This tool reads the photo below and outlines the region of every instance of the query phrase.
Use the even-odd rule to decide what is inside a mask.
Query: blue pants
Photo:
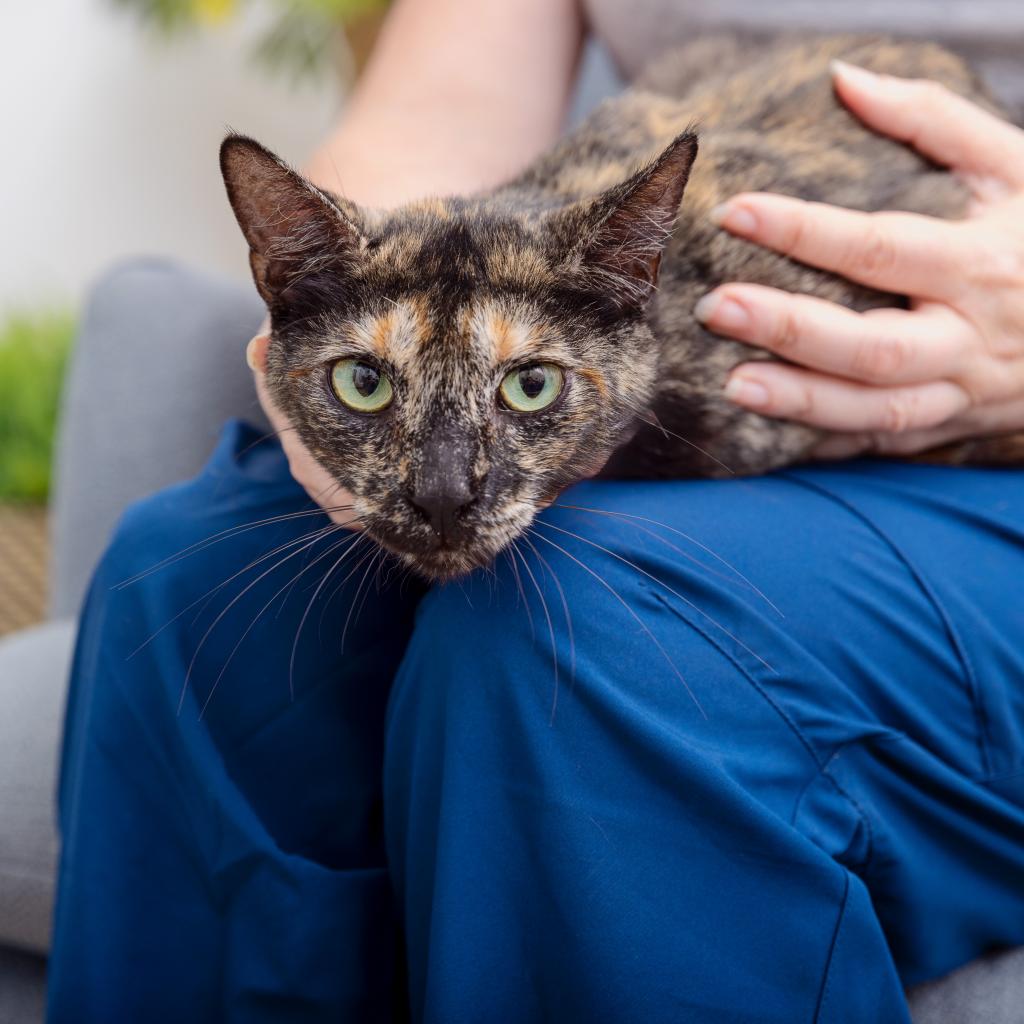
[[[1024,940],[1024,473],[873,463],[795,470],[748,482],[586,483],[565,494],[514,556],[467,580],[425,591],[352,534],[331,531],[290,479],[280,448],[232,424],[202,476],[129,509],[96,575],[83,617],[68,713],[60,795],[63,850],[50,990],[50,1020],[61,1024],[354,1021],[497,1022],[906,1022],[902,986],[942,974],[991,948]]]

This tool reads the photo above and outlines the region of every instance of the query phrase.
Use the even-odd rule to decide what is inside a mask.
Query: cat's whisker
[[[386,558],[387,552],[382,546],[378,546],[376,554],[369,567],[373,575],[373,582],[366,585],[364,590],[361,586],[362,591],[362,595],[356,608],[353,623],[353,627],[357,627],[362,610],[369,596],[372,587],[376,586],[379,594],[379,580],[378,576],[380,567]]]
[[[291,597],[292,592],[298,584],[302,574],[296,574],[291,583],[286,594],[280,603],[274,616],[275,620],[279,619]],[[307,592],[318,584],[314,579],[309,585],[304,592]],[[308,559],[308,551],[306,556]]]
[[[597,572],[562,546],[549,538],[535,532],[531,528],[530,533],[539,540],[553,547],[576,564],[601,584],[627,611],[654,644],[674,674],[683,685],[687,693],[705,720],[707,715],[703,707],[684,677],[660,641],[627,601],[620,595],[618,591]]]
[[[327,596],[323,604],[318,625],[318,637],[322,638],[322,629],[325,616],[331,604],[343,587],[349,576],[347,576],[338,582]],[[366,533],[361,533],[357,536],[360,543],[354,545],[350,553],[354,553],[359,548],[361,541],[372,542]]]
[[[408,566],[404,566],[404,571],[401,577],[398,585],[400,598],[404,597],[405,587],[410,578],[413,578],[413,569]]]
[[[654,414],[633,405],[624,399],[620,398],[621,404],[631,411],[645,424],[657,430],[661,431],[663,435],[679,440],[704,456],[732,476],[738,475],[734,470],[711,453],[691,440],[666,428]],[[655,417],[652,419],[646,419],[647,413]]]
[[[190,661],[182,686],[178,707],[179,715],[183,708],[189,681],[199,655],[206,641],[218,624],[228,613],[235,604],[259,582],[286,562],[302,553],[320,538],[316,538],[307,544],[291,552],[265,570],[253,580],[237,595],[221,611],[204,633]],[[340,530],[342,527],[335,525],[334,529]]]
[[[744,574],[737,568],[712,549],[694,537],[667,524],[644,516],[603,509],[597,509],[557,502],[550,507],[567,509],[620,519],[627,521],[638,521],[659,527],[679,536],[706,553],[732,572],[736,578],[731,582],[741,582],[767,604],[775,613],[784,618],[784,613]],[[637,523],[632,523],[636,528],[653,537],[674,551],[722,579],[729,579],[665,538]]]
[[[371,549],[355,567],[352,571],[353,573],[370,558],[371,560],[357,586],[356,594],[350,605],[342,631],[340,647],[343,652],[348,630],[352,622],[352,615],[363,586],[374,564],[382,549],[378,546]]]
[[[352,505],[340,505],[323,508],[316,508],[270,517],[231,527],[213,534],[184,548],[172,555],[165,558],[146,569],[113,585],[112,589],[121,590],[178,561],[197,553],[214,544],[261,527],[281,522],[286,522],[305,517],[320,516],[334,512],[349,511]]]
[[[324,601],[318,622],[318,637],[322,642],[323,626],[326,614],[334,600],[354,574],[364,565],[367,559],[374,549],[372,540],[365,534],[360,534],[359,540],[348,553],[352,557],[359,548],[364,540],[369,546],[368,550],[361,551],[360,556],[341,580],[337,582]]]
[[[505,549],[508,555],[510,564],[518,589],[519,595],[522,601],[529,625],[532,644],[536,642],[536,634],[530,604],[526,595],[517,563],[513,553],[515,543],[514,540],[510,547]]]
[[[386,590],[392,585],[392,581],[396,573],[399,573],[403,567],[401,562],[395,558],[391,558],[387,560],[389,566],[386,575],[381,584],[381,589]]]
[[[741,648],[757,660],[768,670],[774,674],[775,670],[767,661],[690,599],[681,594],[658,577],[648,572],[640,566],[609,548],[581,535],[539,519],[536,525],[551,529],[575,539],[607,554],[659,585],[672,595],[703,616]]]
[[[554,682],[550,723],[553,724],[557,710],[559,686],[558,651],[553,624],[548,606],[542,590],[527,560],[513,543],[512,548],[514,555],[518,556],[538,595],[547,624],[551,647],[552,663],[554,678]]]
[[[318,596],[337,567],[342,564],[355,547],[356,537],[347,538],[338,544],[348,542],[348,546],[330,567],[319,582],[303,613],[298,625],[292,647],[289,660],[289,696],[294,701],[294,666],[299,642],[305,623]],[[330,550],[335,550],[338,545],[334,545]]]
[[[465,599],[468,606],[472,609],[473,607],[472,601],[468,592],[466,589],[464,580],[461,578],[456,578],[455,583],[459,588]]]
[[[334,480],[311,497],[320,505],[322,497],[324,496],[338,490],[342,489],[343,485],[340,481]]]
[[[220,588],[214,588],[204,602],[197,610],[190,623],[189,628],[195,627]],[[266,561],[269,556],[263,555],[253,560],[238,573],[234,574],[224,582],[229,582],[246,571]],[[326,536],[333,532],[330,525],[321,528],[313,533],[314,539],[320,539],[315,535]],[[288,547],[294,546],[294,542],[289,542],[279,546],[274,552],[284,550]],[[310,549],[307,545],[305,552],[307,556]]]
[[[733,571],[734,577],[729,576],[709,566],[697,558],[653,531],[629,520],[642,517],[631,517],[626,514],[610,510],[592,509],[558,502],[526,499],[535,506],[538,512],[542,512],[549,508],[557,508],[623,519],[629,525],[657,540],[668,548],[716,577],[738,585],[744,583],[758,593],[757,588],[738,571],[722,558],[686,534],[658,521],[645,520],[674,532],[700,546],[710,555]]]
[[[199,718],[202,719],[213,697],[233,658],[244,641],[261,618],[283,591],[292,589],[296,580],[318,562],[327,557],[340,546],[346,544],[351,544],[353,538],[345,537],[330,546],[312,563],[303,567],[296,575],[294,579],[278,589],[260,609],[235,643],[220,670],[200,710]],[[291,692],[292,700],[295,694]]]
[[[559,595],[566,623],[570,654],[570,691],[574,685],[576,668],[576,656],[575,641],[572,620],[566,596],[560,580],[549,563],[533,543],[528,536],[524,535],[521,539],[526,543],[545,569],[551,576]]]
[[[333,602],[344,586],[346,581],[350,578],[351,573],[340,580],[331,590],[323,601],[317,625],[317,633],[318,643],[323,643],[323,629],[326,616]],[[354,557],[362,542],[372,543],[365,534],[360,534],[358,542],[347,551],[346,558]]]
[[[334,523],[291,540],[258,557],[217,585],[191,602],[154,632],[127,656],[126,661],[131,659],[186,613],[200,603],[205,601],[193,622],[193,626],[210,601],[220,590],[257,565],[294,546],[317,540],[333,531]]]
[[[279,436],[283,433],[296,430],[296,426],[290,425],[285,427],[269,431],[257,438],[238,452],[236,458],[240,458],[256,447],[270,439]]]

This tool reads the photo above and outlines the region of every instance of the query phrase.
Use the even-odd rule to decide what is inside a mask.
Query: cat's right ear
[[[250,263],[257,290],[271,307],[286,290],[309,276],[326,272],[343,274],[353,266],[364,240],[357,226],[329,195],[312,184],[264,147],[248,137],[232,134],[225,139],[220,150],[220,165],[230,203],[250,249]]]

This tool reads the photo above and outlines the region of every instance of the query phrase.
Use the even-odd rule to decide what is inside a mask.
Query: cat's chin
[[[405,565],[426,580],[432,582],[446,582],[465,576],[476,570],[492,564],[497,552],[457,546],[436,547],[429,549],[413,550],[378,536],[373,536],[376,541]]]
[[[492,564],[496,553],[459,547],[440,547],[427,551],[411,552],[407,550],[397,550],[389,545],[389,549],[407,566],[428,581],[440,583],[457,579]]]

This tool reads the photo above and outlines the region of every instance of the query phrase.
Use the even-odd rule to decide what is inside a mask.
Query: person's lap
[[[1020,617],[1014,582],[1024,571],[1024,478],[1019,474],[868,463],[724,483],[590,483],[571,490],[493,571],[419,595],[395,574],[378,592],[371,546],[341,532],[279,551],[182,615],[128,661],[125,656],[195,600],[259,556],[325,525],[317,515],[238,532],[119,591],[109,586],[222,529],[308,508],[273,443],[235,457],[252,439],[236,432],[198,482],[163,494],[132,511],[96,577],[80,644],[61,795],[65,843],[50,1014],[125,1009],[171,978],[194,1019],[268,1020],[386,1017],[398,976],[394,959],[403,933],[412,1013],[417,1020],[672,1020],[699,1010],[701,1020],[904,1020],[899,985],[942,973],[995,944],[1022,942],[1022,740]],[[79,946],[83,922],[106,919],[105,930],[88,956]],[[252,585],[195,649],[222,607],[279,558],[289,560]],[[132,986],[103,985],[123,973],[119,959],[130,952],[139,962]],[[320,592],[321,571],[345,555]]]
[[[904,985],[943,973],[993,944],[1021,942],[1024,904],[1021,794],[1022,669],[1017,582],[1024,572],[1024,479],[1018,474],[860,463],[731,483],[586,484],[560,502],[644,520],[557,507],[542,517],[518,572],[529,592],[528,564],[544,587],[558,654],[557,699],[548,626],[539,598],[531,599],[534,639],[514,600],[511,571],[427,595],[391,699],[386,782],[389,852],[408,934],[412,1002],[425,1020],[505,1019],[492,1008],[521,1006],[523,1019],[673,1019],[698,1011],[700,1020],[900,1020],[898,988],[864,885],[868,888]],[[577,661],[574,681],[568,630],[549,566],[567,593]],[[653,519],[688,533],[699,545],[652,524]]]

